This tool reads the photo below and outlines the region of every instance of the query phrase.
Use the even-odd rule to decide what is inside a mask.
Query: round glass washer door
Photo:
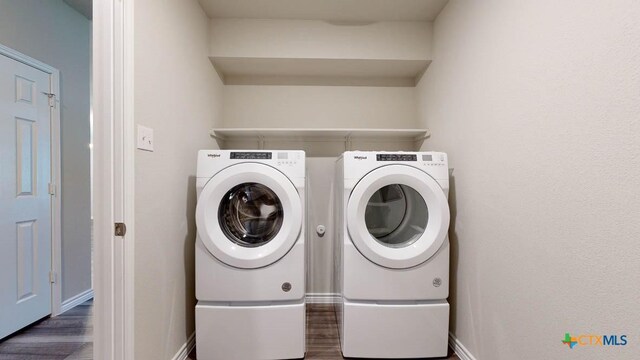
[[[434,255],[444,242],[447,234],[450,218],[447,199],[438,182],[424,172],[414,167],[403,165],[386,165],[370,172],[358,182],[351,193],[347,207],[347,226],[351,240],[362,255],[378,265],[390,268],[408,268],[419,265]]]
[[[248,247],[256,247],[265,245],[277,235],[281,228],[283,220],[283,211],[282,204],[277,195],[265,185],[258,183],[242,183],[234,187],[225,194],[221,200],[218,213],[218,218],[221,228],[228,239],[241,246]]]
[[[279,171],[265,164],[255,163],[243,163],[228,167],[219,172],[208,181],[199,196],[196,211],[196,222],[200,238],[211,254],[219,260],[231,266],[241,268],[260,268],[276,262],[288,252],[298,239],[302,226],[302,206],[299,194],[290,180]]]

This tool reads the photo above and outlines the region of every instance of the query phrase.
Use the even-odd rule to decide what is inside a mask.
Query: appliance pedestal
[[[408,358],[443,357],[447,355],[448,341],[449,303],[445,300],[396,304],[381,304],[373,302],[360,303],[356,302],[351,302],[345,299],[343,307],[343,322],[341,338],[343,355],[347,357],[370,358]]]
[[[305,305],[303,301],[296,303],[253,305],[217,305],[200,302],[196,305],[196,339],[197,359],[202,360],[212,360],[223,359],[227,360],[272,359],[284,359],[303,358],[305,353]]]

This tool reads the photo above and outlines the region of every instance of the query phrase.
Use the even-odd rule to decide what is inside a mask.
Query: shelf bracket
[[[350,134],[345,137],[345,151],[351,151],[352,149],[352,141],[351,134]]]
[[[219,148],[223,149],[226,138],[226,137],[219,135],[216,133],[215,129],[211,129],[209,132],[210,137],[212,137],[218,144]]]
[[[425,140],[431,136],[431,132],[429,129],[425,129],[425,134],[421,136],[416,137],[414,141],[414,145],[417,150],[421,150],[420,149]]]
[[[420,136],[415,140],[419,141],[424,140],[430,137],[431,135],[431,131],[429,129],[425,129],[425,134],[422,136]]]
[[[260,150],[264,150],[265,142],[264,136],[262,135],[258,135],[258,146]]]

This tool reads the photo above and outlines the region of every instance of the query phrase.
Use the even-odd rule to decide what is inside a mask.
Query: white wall
[[[451,331],[479,359],[637,359],[640,287],[640,248],[638,244],[640,204],[640,140],[640,2],[628,0],[612,1],[450,1],[436,21],[434,29],[434,60],[419,86],[421,119],[434,132],[424,148],[447,151],[453,168],[451,241],[452,245]],[[567,349],[560,341],[566,334],[628,334],[628,346]]]
[[[35,0],[3,0],[0,4],[0,43],[23,53],[60,70],[62,186],[62,272],[60,276],[62,288],[62,301],[67,300],[91,288],[91,223],[89,131],[90,93],[90,60],[91,22],[60,0],[41,1]]]
[[[224,89],[223,123],[224,127],[256,127],[261,128],[276,127],[309,128],[386,128],[390,127],[401,128],[414,128],[418,118],[414,87],[373,87],[325,86],[274,86],[226,85]]]
[[[196,201],[195,181],[196,169],[196,154],[199,149],[216,148],[207,132],[219,119],[221,82],[208,59],[209,21],[196,1],[172,0],[165,1],[139,0],[135,2],[135,122],[154,129],[155,152],[136,151],[135,217],[135,359],[171,359],[194,330],[194,311],[195,303],[194,280],[195,207]]]
[[[307,280],[306,289],[307,294],[324,295],[332,293],[334,289],[332,285],[334,258],[333,211],[332,201],[333,197],[333,185],[336,157],[311,157],[306,159],[306,164],[308,181],[307,194],[307,227],[308,231],[307,246],[308,255],[307,260]],[[324,236],[319,236],[316,231],[317,225],[324,225],[326,229]]]

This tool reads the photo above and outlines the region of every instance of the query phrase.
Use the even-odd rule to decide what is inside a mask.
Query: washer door
[[[347,207],[347,227],[352,241],[361,254],[371,261],[381,266],[400,269],[416,266],[428,260],[442,245],[446,237],[449,225],[450,217],[447,199],[437,181],[426,173],[413,167],[402,165],[386,165],[370,172],[357,183],[350,196]]]
[[[219,260],[231,266],[241,268],[260,268],[276,262],[290,250],[298,238],[302,225],[302,205],[298,192],[290,180],[282,173],[268,165],[257,163],[243,163],[223,169],[209,180],[200,194],[196,211],[196,222],[199,236],[208,250]]]

